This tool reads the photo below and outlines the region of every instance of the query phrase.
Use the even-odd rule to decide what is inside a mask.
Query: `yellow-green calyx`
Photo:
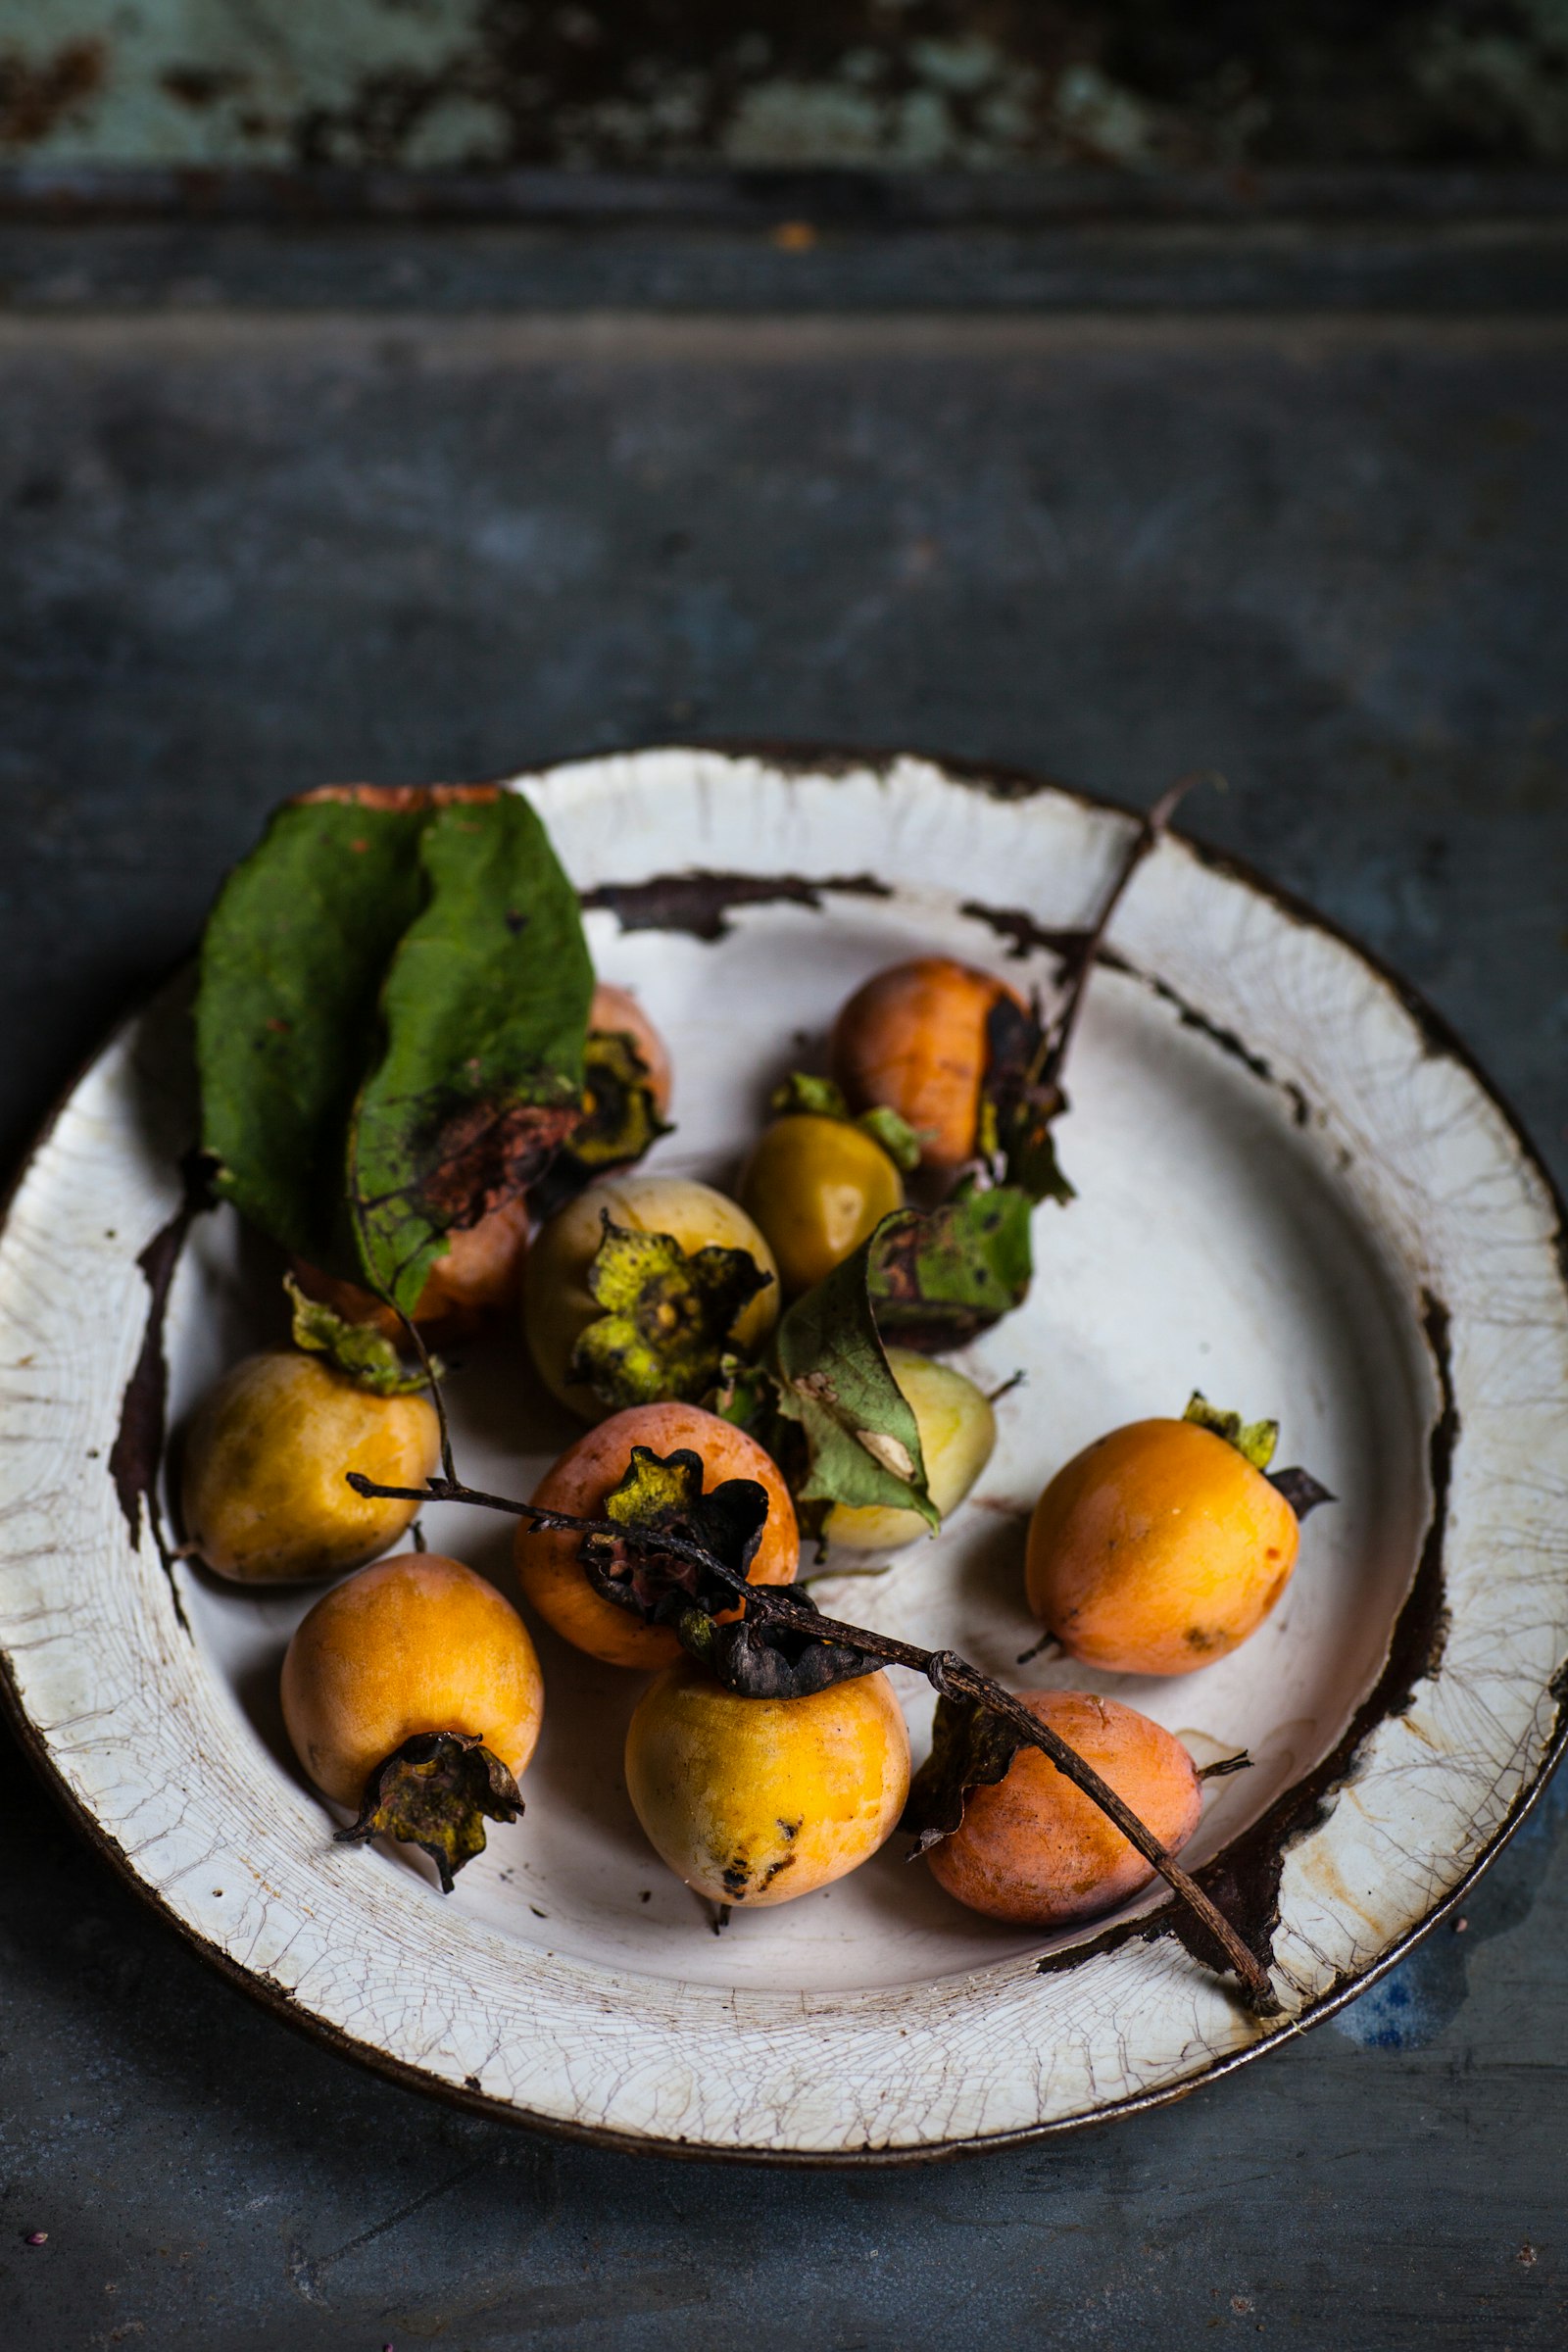
[[[352,1321],[330,1306],[308,1297],[290,1273],[282,1278],[292,1305],[292,1337],[295,1345],[306,1352],[322,1355],[344,1377],[369,1394],[393,1397],[426,1390],[443,1369],[438,1360],[432,1358],[429,1375],[422,1366],[406,1366],[392,1342],[372,1324]]]

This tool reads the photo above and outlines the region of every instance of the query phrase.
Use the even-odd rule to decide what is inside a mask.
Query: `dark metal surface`
[[[1568,528],[1568,329],[1481,318],[569,318],[297,312],[285,255],[238,313],[191,304],[107,320],[89,296],[113,278],[113,244],[49,311],[0,320],[0,931],[9,1034],[0,1082],[8,1152],[124,997],[189,941],[215,880],[279,794],[327,777],[468,775],[611,743],[710,734],[906,742],[1017,763],[1140,800],[1198,760],[1231,777],[1191,820],[1363,934],[1436,998],[1521,1106],[1560,1176],[1568,1162],[1561,1072],[1568,1001],[1563,576]],[[1339,2022],[1180,2107],[1066,2142],[918,2175],[756,2177],[553,2146],[374,2082],[250,2009],[115,1885],[8,1758],[0,1833],[5,2155],[0,2308],[26,2352],[124,2341],[201,2352],[438,2342],[459,2346],[920,2345],[984,2326],[997,2346],[1267,2338],[1294,2347],[1556,2346],[1568,2331],[1568,2225],[1559,2120],[1568,2043],[1560,1799],[1530,1821],[1462,1914]]]

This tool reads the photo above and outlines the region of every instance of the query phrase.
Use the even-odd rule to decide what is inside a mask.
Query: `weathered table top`
[[[6,228],[0,244],[0,955],[6,1014],[0,1112],[9,1156],[108,1021],[192,940],[215,882],[284,792],[327,778],[475,776],[596,746],[698,736],[905,744],[1037,767],[1130,801],[1200,761],[1229,776],[1190,821],[1349,925],[1435,998],[1515,1099],[1559,1173],[1568,1168],[1568,349],[1551,233],[1514,238],[1492,279],[1462,228],[1338,252],[1201,239],[1118,246],[1107,306],[1070,230],[1052,251],[927,249],[947,308],[922,307],[920,245],[870,237],[802,300],[762,235],[691,244],[654,224],[605,258],[572,233]],[[969,2336],[1000,2347],[1262,2338],[1287,2347],[1554,2347],[1568,2339],[1568,2186],[1560,2117],[1568,2053],[1568,1859],[1550,1793],[1454,1922],[1337,2022],[1174,2109],[1031,2149],[913,2173],[767,2173],[607,2155],[461,2116],[371,2078],[289,2033],[214,1977],[80,1845],[7,1741],[0,1759],[0,1945],[5,2341],[37,2352],[127,2342],[177,2352],[443,2345],[907,2347]]]

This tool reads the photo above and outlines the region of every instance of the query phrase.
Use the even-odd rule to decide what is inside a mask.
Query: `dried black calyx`
[[[1299,1521],[1320,1504],[1337,1500],[1337,1496],[1306,1470],[1298,1465],[1267,1473],[1268,1482],[1282,1495]]]
[[[684,1648],[706,1665],[725,1689],[748,1698],[799,1698],[878,1671],[879,1661],[816,1633],[808,1626],[747,1616],[722,1625],[696,1608],[678,1618],[676,1629]],[[791,1592],[791,1603],[802,1615],[816,1616],[815,1605],[805,1592]]]
[[[1057,1162],[1052,1128],[1066,1107],[1066,1098],[1054,1076],[1047,1075],[1050,1043],[1036,1009],[1021,1007],[1010,995],[1000,995],[987,1017],[987,1064],[981,1091],[979,1152],[996,1180],[1025,1193],[1032,1202],[1052,1198],[1063,1203],[1074,1198],[1074,1189]]]
[[[604,1312],[581,1333],[573,1352],[569,1377],[584,1383],[614,1409],[664,1399],[698,1400],[715,1384],[736,1322],[749,1302],[773,1280],[746,1250],[710,1245],[688,1254],[672,1237],[620,1227],[606,1211],[602,1212],[603,1242],[588,1271],[588,1289]]]
[[[577,1554],[596,1592],[649,1624],[676,1624],[691,1612],[707,1618],[738,1606],[737,1587],[707,1563],[714,1559],[741,1581],[748,1579],[765,1525],[769,1503],[765,1490],[755,1480],[728,1480],[704,1493],[705,1464],[696,1452],[683,1447],[662,1458],[648,1447],[634,1446],[626,1474],[605,1499],[603,1516],[629,1530],[624,1538],[593,1533],[585,1537]]]
[[[939,1696],[934,1714],[932,1752],[913,1777],[900,1827],[915,1838],[911,1860],[956,1831],[963,1820],[965,1799],[972,1788],[1002,1782],[1024,1740],[1011,1722],[971,1700]]]
[[[484,1818],[509,1824],[521,1816],[523,1803],[510,1769],[475,1736],[434,1731],[414,1735],[369,1774],[360,1814],[354,1824],[335,1833],[336,1843],[366,1842],[380,1835],[417,1845],[435,1863],[443,1893],[452,1892],[457,1872],[486,1847]]]
[[[598,1176],[638,1162],[660,1137],[672,1131],[660,1112],[648,1066],[631,1033],[607,1030],[590,1031],[585,1046],[582,1116],[570,1137],[532,1190],[533,1206],[541,1218],[550,1216]]]

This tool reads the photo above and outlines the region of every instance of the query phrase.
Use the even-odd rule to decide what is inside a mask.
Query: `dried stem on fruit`
[[[1196,1916],[1240,1981],[1250,2007],[1258,2015],[1275,2015],[1280,2008],[1265,1966],[1206,1894],[1093,1767],[1012,1694],[952,1651],[931,1651],[891,1637],[822,1616],[786,1588],[754,1586],[710,1552],[665,1531],[649,1531],[648,1544],[683,1557],[735,1592],[753,1619],[788,1627],[884,1663],[902,1665],[923,1675],[940,1696],[973,1702],[1005,1720],[1022,1741],[1039,1747],[1068,1780],[1095,1803]],[[474,1490],[450,1477],[432,1479],[423,1490],[385,1486],[350,1471],[347,1483],[364,1497],[463,1502],[526,1519],[538,1530],[571,1531],[633,1543],[645,1541],[639,1530],[611,1521],[563,1513]]]

